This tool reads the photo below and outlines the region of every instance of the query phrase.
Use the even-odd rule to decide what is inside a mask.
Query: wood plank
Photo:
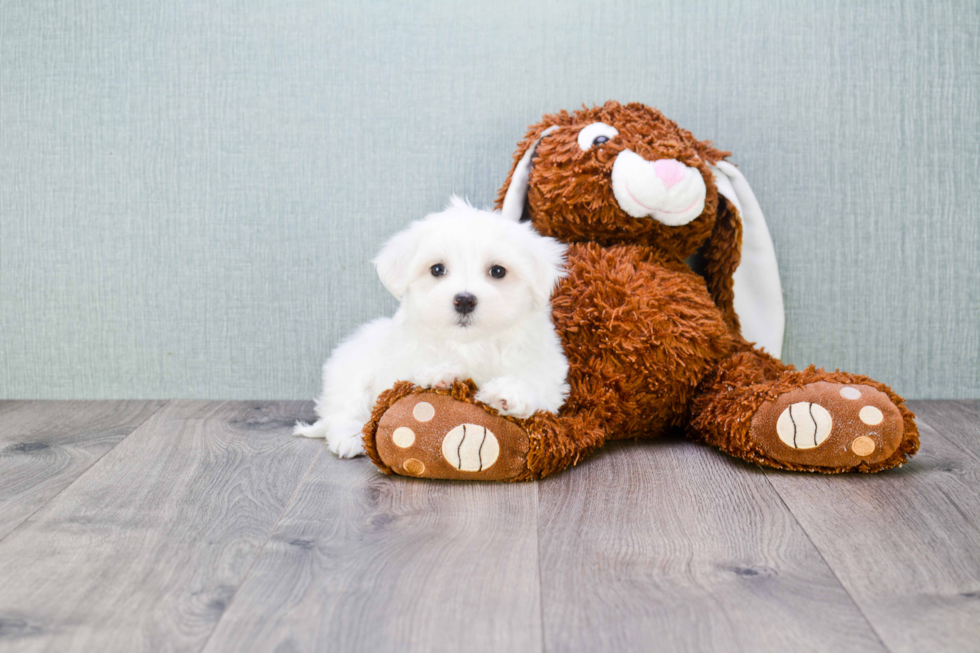
[[[879,640],[760,470],[705,447],[670,437],[655,441],[613,444],[577,468],[542,482],[539,487],[542,596],[545,648],[550,651],[707,650],[781,651],[806,649],[833,650],[884,650]]]
[[[908,402],[909,406],[919,417],[920,422],[924,421],[938,433],[975,457],[980,458],[980,401],[946,400],[921,400]]]
[[[4,651],[199,651],[323,444],[293,436],[289,432],[295,417],[312,417],[310,402],[252,403],[209,403],[180,401],[168,404],[98,462],[90,470],[0,543],[0,642]]]
[[[60,492],[164,405],[162,401],[0,401],[0,541],[29,516]]]
[[[365,459],[339,460],[327,452],[320,456],[246,581],[224,616],[205,650],[209,652],[254,650],[267,651],[532,651],[541,649],[536,533],[537,487],[533,484],[491,484],[439,482],[384,476]]]
[[[954,650],[980,651],[980,461],[946,439],[920,418],[921,450],[905,467],[877,474],[813,477],[767,470],[766,474],[889,649],[893,651]]]

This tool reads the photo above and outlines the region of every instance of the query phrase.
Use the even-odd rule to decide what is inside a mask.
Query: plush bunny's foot
[[[886,394],[868,385],[818,381],[783,393],[774,400],[763,402],[752,419],[749,434],[752,441],[768,459],[791,465],[840,470],[870,470],[889,460],[901,445],[904,431],[903,415]]]
[[[365,444],[373,460],[386,472],[422,478],[462,480],[520,480],[529,476],[527,465],[529,441],[526,431],[514,421],[506,419],[481,403],[456,400],[445,391],[415,391],[399,398],[389,405],[365,428]]]

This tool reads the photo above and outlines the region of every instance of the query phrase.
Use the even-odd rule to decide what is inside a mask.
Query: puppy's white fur
[[[539,410],[558,411],[567,392],[567,362],[551,321],[550,294],[563,273],[565,246],[552,239],[538,235],[528,224],[504,219],[499,213],[477,210],[455,196],[447,209],[417,221],[388,241],[374,261],[382,283],[402,303],[393,317],[378,319],[366,324],[336,348],[323,367],[323,388],[315,409],[320,420],[311,425],[297,423],[294,433],[308,437],[326,437],[331,451],[344,458],[363,454],[362,430],[380,393],[402,379],[424,387],[444,387],[455,381],[470,378],[480,387],[476,398],[505,414],[525,418]],[[475,310],[463,316],[454,309],[454,297],[463,292],[476,297]],[[493,278],[489,271],[495,265],[507,270],[503,278]],[[441,277],[434,276],[431,270],[438,263],[447,270]]]

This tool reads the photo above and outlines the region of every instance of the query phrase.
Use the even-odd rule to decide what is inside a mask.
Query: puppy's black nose
[[[463,315],[471,313],[475,308],[477,304],[477,299],[473,294],[463,292],[454,296],[454,303],[455,311]]]

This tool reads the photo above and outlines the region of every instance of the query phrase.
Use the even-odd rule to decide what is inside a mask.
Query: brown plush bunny
[[[364,432],[366,452],[384,472],[429,478],[484,480],[525,480],[543,477],[574,464],[608,440],[656,437],[672,427],[744,460],[782,469],[828,473],[851,471],[874,472],[904,463],[919,448],[914,416],[889,387],[863,376],[811,368],[799,372],[746,341],[740,329],[735,280],[740,264],[743,223],[728,180],[717,172],[728,154],[698,140],[654,109],[643,105],[610,102],[601,107],[549,115],[528,130],[497,202],[504,215],[529,220],[540,232],[569,243],[568,274],[552,296],[553,318],[568,358],[570,394],[559,414],[540,412],[525,420],[504,417],[473,399],[475,388],[470,381],[445,390],[425,390],[402,382],[382,395]],[[405,449],[392,439],[395,429],[410,429],[415,436]],[[700,250],[704,276],[699,276],[683,261]],[[769,348],[779,351],[782,323],[771,327]]]

